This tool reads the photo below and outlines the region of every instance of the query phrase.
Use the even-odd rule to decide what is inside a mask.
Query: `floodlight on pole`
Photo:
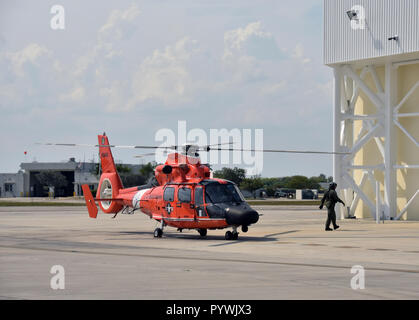
[[[346,12],[346,13],[348,17],[351,21],[354,20],[358,20],[358,14],[356,10],[350,10]]]

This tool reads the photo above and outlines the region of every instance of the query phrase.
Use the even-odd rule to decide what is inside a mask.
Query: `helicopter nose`
[[[259,216],[258,212],[250,208],[243,209],[233,208],[229,207],[231,208],[226,209],[226,221],[229,225],[233,225],[237,226],[241,225],[244,226],[248,226],[257,222],[259,218]]]

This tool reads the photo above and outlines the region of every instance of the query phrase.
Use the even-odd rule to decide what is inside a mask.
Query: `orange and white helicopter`
[[[247,232],[250,225],[255,224],[259,219],[259,214],[247,204],[237,185],[233,182],[221,179],[211,178],[210,168],[200,162],[198,151],[222,150],[235,151],[250,151],[333,154],[333,152],[272,150],[251,150],[227,148],[221,148],[217,146],[209,146],[201,147],[194,145],[184,145],[181,153],[176,152],[179,146],[167,147],[163,148],[176,150],[169,154],[165,163],[155,168],[155,179],[157,183],[128,188],[124,188],[116,167],[111,150],[114,147],[123,147],[143,149],[157,149],[163,147],[147,146],[122,146],[110,145],[108,138],[105,133],[98,136],[98,142],[99,152],[102,172],[95,199],[87,185],[83,185],[82,189],[90,218],[96,218],[98,213],[97,203],[104,214],[132,213],[139,210],[159,222],[159,226],[154,231],[154,237],[162,237],[164,228],[168,226],[176,228],[180,231],[184,229],[196,229],[203,238],[207,235],[207,230],[230,228],[225,234],[225,240],[238,240],[238,227],[243,232]],[[69,146],[89,146],[87,145],[46,143],[46,145]]]

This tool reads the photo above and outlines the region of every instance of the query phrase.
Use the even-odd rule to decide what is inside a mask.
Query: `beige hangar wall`
[[[395,217],[403,209],[409,199],[414,195],[418,188],[419,184],[419,169],[397,169],[397,213],[393,214]],[[419,164],[419,149],[415,145],[399,128],[395,127],[395,136],[397,140],[397,164],[404,165],[415,165]],[[397,71],[398,83],[397,93],[399,102],[419,80],[419,63],[417,64],[400,66]],[[374,139],[371,139],[357,154],[354,159],[354,165],[374,165],[382,163],[382,158]],[[355,114],[364,115],[376,113],[376,108],[365,94],[361,92],[355,106]],[[408,99],[398,112],[402,113],[408,113],[419,112],[419,87]],[[399,121],[416,140],[419,140],[419,117],[410,117],[408,118],[400,118]],[[419,196],[411,204],[406,213],[402,218],[404,220],[419,220]],[[358,218],[371,218],[371,213],[369,207],[361,201],[355,213]],[[363,189],[367,196],[375,203],[375,186],[372,186],[368,180],[364,185]],[[380,183],[381,197],[384,197],[384,178],[383,173],[377,170],[374,174],[375,178]],[[365,83],[375,92],[377,92],[371,73],[367,73],[364,79]],[[376,70],[383,87],[385,87],[385,71],[384,67],[377,67]],[[358,135],[362,127],[362,121],[354,121],[354,134],[355,140]],[[361,170],[354,170],[354,179],[359,184],[363,174]]]

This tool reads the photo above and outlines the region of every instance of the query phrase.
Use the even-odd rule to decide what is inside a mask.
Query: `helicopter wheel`
[[[205,237],[207,234],[207,229],[198,229],[198,231],[201,237]]]
[[[238,232],[234,231],[233,232],[229,231],[228,230],[225,234],[225,239],[228,240],[237,240],[238,238]]]
[[[241,231],[245,233],[248,232],[248,226],[244,226],[244,224],[241,229],[243,230]]]
[[[154,237],[157,238],[161,238],[163,234],[163,230],[159,228],[156,228],[154,231]]]

